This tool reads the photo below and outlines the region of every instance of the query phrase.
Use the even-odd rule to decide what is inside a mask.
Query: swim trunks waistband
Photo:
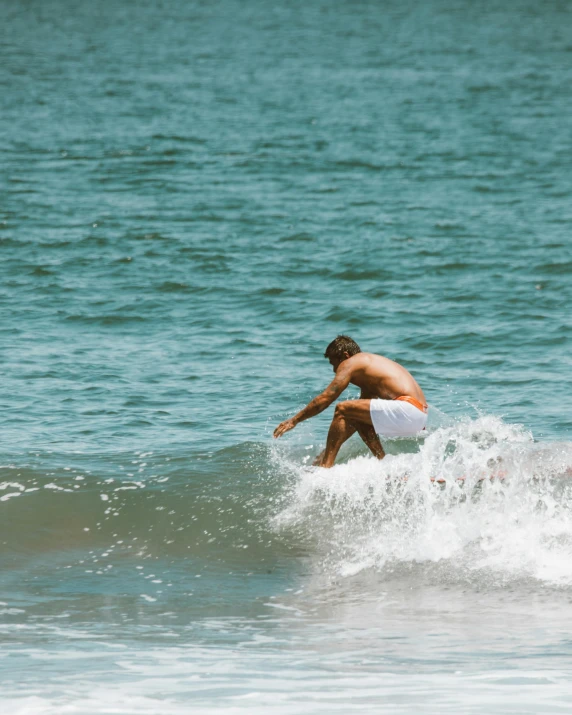
[[[416,399],[410,396],[399,396],[394,400],[408,402],[424,413],[428,413],[428,406],[423,404]]]

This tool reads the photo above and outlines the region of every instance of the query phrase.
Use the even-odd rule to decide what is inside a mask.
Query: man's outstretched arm
[[[341,365],[338,370],[334,379],[326,389],[308,403],[309,404],[293,417],[286,420],[279,424],[274,433],[275,438],[279,437],[286,432],[294,428],[297,424],[318,414],[325,410],[328,406],[334,402],[350,383],[351,373],[351,369]]]

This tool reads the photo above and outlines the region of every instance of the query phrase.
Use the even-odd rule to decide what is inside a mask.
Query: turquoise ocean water
[[[565,713],[572,709],[572,375],[571,344],[572,8],[568,2],[335,1],[188,0],[4,2],[0,6],[0,350],[2,355],[0,489],[0,706],[8,715],[78,713],[436,713]],[[332,409],[275,442],[271,430],[323,388],[332,376],[323,348],[340,332],[404,364],[417,377],[432,407],[425,439],[385,441],[389,458],[376,463],[358,440],[349,442],[332,471],[308,468],[324,442]],[[505,474],[503,482],[478,482],[493,470]],[[445,477],[446,486],[431,486],[430,476]]]

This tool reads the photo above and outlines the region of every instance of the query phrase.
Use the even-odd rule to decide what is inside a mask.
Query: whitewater
[[[478,583],[498,587],[520,580],[535,579],[547,584],[571,585],[572,574],[571,529],[572,448],[569,443],[535,445],[531,433],[493,417],[481,417],[436,430],[424,439],[420,452],[390,455],[380,462],[367,456],[357,457],[328,471],[316,467],[299,471],[292,490],[291,503],[275,517],[276,526],[294,531],[305,528],[319,538],[331,571],[349,577],[367,568],[386,574],[450,585]]]

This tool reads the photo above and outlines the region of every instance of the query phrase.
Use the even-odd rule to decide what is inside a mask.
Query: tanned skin
[[[391,400],[401,396],[411,396],[423,404],[427,402],[419,385],[408,371],[397,363],[385,357],[369,353],[360,352],[351,356],[346,351],[344,359],[329,358],[336,377],[328,387],[295,416],[280,423],[274,432],[275,439],[293,429],[297,424],[322,412],[339,397],[349,384],[357,385],[361,390],[360,399],[343,401],[337,405],[327,438],[326,449],[317,458],[313,464],[327,468],[332,467],[341,445],[357,431],[374,456],[381,459],[385,456],[380,440],[374,430],[370,414],[370,400],[376,398]]]

